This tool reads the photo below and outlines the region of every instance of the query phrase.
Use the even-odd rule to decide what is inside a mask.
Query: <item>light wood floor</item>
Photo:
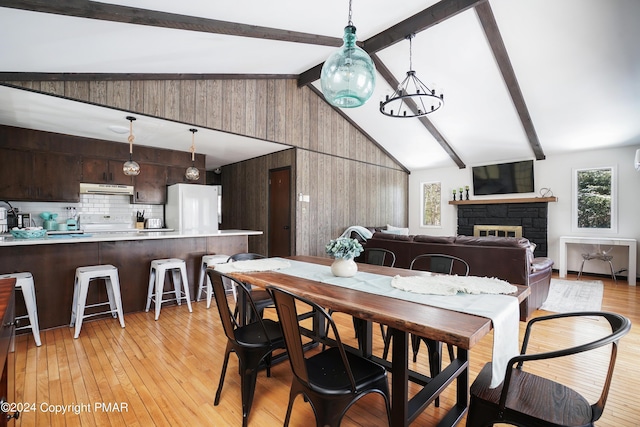
[[[42,332],[42,347],[36,347],[31,334],[16,337],[15,401],[28,404],[29,412],[23,412],[16,426],[181,426],[241,426],[240,397],[236,357],[232,356],[219,407],[212,404],[219,377],[225,341],[216,308],[207,309],[204,302],[193,303],[193,313],[189,314],[186,307],[163,307],[159,321],[154,321],[152,312],[125,315],[126,328],[122,329],[114,318],[84,322],[79,340],[74,340],[70,328],[61,328]],[[637,357],[640,352],[640,314],[637,288],[628,287],[626,282],[614,283],[605,279],[603,310],[615,311],[630,317],[635,327],[622,341],[611,392],[604,415],[598,423],[599,427],[639,426],[640,408],[637,401],[640,379]],[[272,378],[259,374],[249,425],[253,427],[281,425],[285,415],[291,377],[288,361],[272,367]],[[595,358],[579,359],[559,367],[542,365],[533,369],[577,388],[586,394],[594,393],[602,376],[596,373],[596,367],[607,355],[598,354]],[[342,426],[385,426],[385,415],[380,397],[373,395],[364,398],[349,411]],[[596,321],[563,329],[543,332],[541,349],[583,338],[585,333],[599,329]],[[450,387],[443,396],[440,408],[429,407],[411,426],[435,426],[436,421],[453,402],[455,387]],[[486,361],[490,360],[492,337],[488,336],[470,352],[472,380]],[[295,404],[291,426],[312,426],[313,415],[309,405],[299,397]],[[337,313],[336,317],[345,341],[353,342],[351,318]],[[428,372],[426,352],[422,349],[415,369]],[[379,355],[383,347],[376,329],[375,351]],[[54,412],[66,409],[66,414]]]

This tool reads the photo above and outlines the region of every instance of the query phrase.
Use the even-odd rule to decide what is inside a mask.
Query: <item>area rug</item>
[[[585,311],[600,311],[601,309],[603,294],[603,281],[570,280],[556,279],[552,278],[548,297],[540,309],[546,311],[562,313],[566,312]]]

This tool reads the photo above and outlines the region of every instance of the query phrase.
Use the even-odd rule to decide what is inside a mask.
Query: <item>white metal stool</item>
[[[122,306],[118,270],[115,266],[107,264],[108,265],[102,265],[79,267],[76,270],[74,285],[74,292],[70,327],[75,326],[74,338],[78,338],[80,333],[83,320],[89,317],[110,313],[114,318],[118,318],[122,328],[125,328]],[[86,305],[87,294],[91,281],[102,279],[105,281],[108,301],[94,304]],[[88,314],[84,314],[87,308],[102,306],[109,305],[111,310]]]
[[[36,346],[41,346],[37,309],[35,294],[35,288],[32,274],[28,272],[24,272],[22,273],[6,274],[0,275],[0,279],[5,278],[16,278],[16,283],[15,288],[21,290],[23,295],[27,312],[28,315],[16,317],[16,320],[29,318],[29,325],[17,327],[16,330],[31,329]]]
[[[158,320],[162,303],[172,301],[176,301],[179,306],[182,300],[186,300],[189,312],[192,312],[188,280],[186,270],[186,265],[185,261],[180,259],[171,258],[169,259],[158,259],[151,262],[147,300],[145,311],[149,311],[152,300],[155,305],[155,320]],[[165,276],[167,272],[171,272],[174,289],[173,291],[164,292],[164,286]],[[163,299],[163,295],[174,293],[176,298]]]
[[[212,295],[212,285],[209,278],[206,274],[206,268],[211,265],[226,263],[229,258],[229,255],[204,255],[202,258],[201,267],[199,277],[199,284],[198,288],[196,301],[200,301],[202,292],[205,290],[205,279],[206,281],[206,299],[207,303],[206,307],[209,308],[211,303]],[[236,292],[235,287],[232,287],[234,295],[234,301],[236,297],[235,292]]]

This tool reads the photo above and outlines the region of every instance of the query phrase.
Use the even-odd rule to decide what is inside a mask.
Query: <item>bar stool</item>
[[[19,320],[29,318],[29,325],[17,327],[16,330],[31,329],[36,346],[41,346],[37,309],[35,294],[35,288],[32,274],[28,272],[19,273],[0,275],[0,279],[5,278],[16,278],[16,283],[15,288],[21,290],[23,295],[27,312],[27,315],[16,317],[16,321]]]
[[[229,258],[229,255],[203,255],[202,259],[199,277],[199,284],[198,288],[196,301],[200,301],[202,292],[204,291],[205,281],[206,279],[206,299],[207,303],[206,307],[210,308],[211,301],[212,297],[212,285],[209,278],[206,274],[206,268],[211,265],[226,263]],[[232,285],[232,289],[234,296],[234,301],[236,298],[236,289]]]
[[[78,338],[80,333],[81,327],[84,319],[90,317],[110,313],[114,318],[118,318],[122,328],[125,328],[122,306],[118,270],[115,266],[107,264],[108,265],[102,265],[79,267],[76,270],[74,285],[74,292],[70,327],[75,326],[74,338]],[[94,304],[86,305],[87,295],[90,283],[101,278],[105,281],[108,301]],[[111,309],[97,313],[85,314],[86,308],[96,307],[105,305],[109,305]]]
[[[147,300],[145,311],[149,311],[152,300],[155,305],[155,320],[158,320],[162,303],[172,301],[176,301],[179,306],[182,300],[186,300],[189,312],[192,312],[188,281],[186,271],[186,265],[185,261],[180,259],[171,258],[169,259],[158,259],[151,262]],[[164,292],[164,286],[165,276],[167,272],[171,273],[172,280],[174,287],[173,291]],[[169,294],[175,292],[175,298],[163,299],[163,295]],[[183,290],[179,289],[182,285]]]

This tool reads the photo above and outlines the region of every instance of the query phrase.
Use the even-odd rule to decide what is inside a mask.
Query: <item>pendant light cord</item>
[[[409,39],[409,57],[410,63],[409,70],[413,70],[412,63],[412,40],[415,36],[415,34],[410,34],[410,35],[406,37]]]
[[[349,5],[348,22],[348,26],[353,26],[352,19],[352,0],[349,0]]]
[[[128,116],[127,118],[130,122],[130,133],[128,137],[128,141],[130,145],[130,161],[132,157],[132,150],[133,144],[135,137],[133,134],[133,121],[136,120],[134,116]]]
[[[192,142],[190,150],[191,152],[191,154],[192,164],[195,160],[195,132],[197,132],[197,129],[189,129],[192,133]]]

